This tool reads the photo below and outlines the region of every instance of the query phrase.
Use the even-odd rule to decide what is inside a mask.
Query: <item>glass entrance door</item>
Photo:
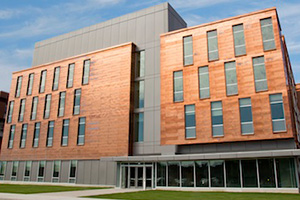
[[[142,188],[140,189],[152,188],[153,186],[153,178],[152,165],[137,165],[139,166],[133,165],[129,165],[125,166],[122,166],[121,169],[121,187],[124,188]]]

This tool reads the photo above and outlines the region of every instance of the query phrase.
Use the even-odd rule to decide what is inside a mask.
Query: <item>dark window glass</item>
[[[58,116],[60,117],[64,116],[65,106],[65,104],[66,92],[60,92],[59,101],[58,112]]]
[[[250,134],[254,133],[253,124],[252,114],[251,99],[249,98],[242,98],[244,99],[239,99],[240,113],[241,126],[241,130],[242,134]]]
[[[135,84],[135,108],[144,108],[144,86],[145,88],[144,84],[144,80],[139,80],[141,81],[136,81]]]
[[[11,176],[14,177],[18,176],[17,175],[19,163],[18,161],[13,161],[12,170]]]
[[[40,128],[41,123],[40,122],[36,122],[38,123],[35,123],[34,131],[33,142],[33,147],[38,147],[39,143]]]
[[[136,55],[136,78],[140,77],[144,77],[145,73],[145,51],[141,51],[139,52],[138,52],[134,55]]]
[[[177,71],[173,73],[173,84],[174,84],[173,89],[174,95],[173,93],[174,102],[178,102],[183,101],[183,72],[181,71]]]
[[[85,60],[84,62],[83,69],[82,84],[83,85],[88,84],[89,82],[90,65],[90,60]]]
[[[270,95],[270,100],[271,112],[272,118],[273,132],[279,132],[286,131],[285,119],[284,112],[283,103],[282,94],[272,94],[274,95]]]
[[[32,162],[30,161],[26,161],[25,167],[25,171],[24,175],[25,177],[29,177],[30,175],[31,170],[31,166]]]
[[[76,89],[74,93],[74,103],[73,110],[73,114],[76,115],[80,114],[80,107],[81,93],[81,89]]]
[[[229,160],[225,162],[226,170],[226,186],[229,187],[241,187],[240,177],[240,173],[239,160]]]
[[[241,24],[233,26],[234,45],[235,49],[235,56],[245,55],[246,53],[246,47],[245,43],[244,34],[243,24]]]
[[[275,182],[274,164],[274,163],[273,159],[259,159],[258,162],[259,169],[260,187],[276,187]]]
[[[196,136],[196,128],[195,111],[195,105],[185,105],[185,137],[188,138],[195,138]]]
[[[27,131],[28,125],[27,124],[23,124],[22,127],[21,135],[20,142],[20,148],[25,148],[26,143]]]
[[[196,161],[195,163],[196,179],[196,187],[209,187],[209,177],[208,166],[208,162],[206,161]]]
[[[143,142],[144,138],[144,113],[135,113],[135,142]]]
[[[204,66],[206,67],[200,67],[199,70],[199,89],[200,99],[207,98],[211,97],[210,96],[209,79],[209,75],[208,66]]]
[[[208,57],[209,61],[217,60],[219,59],[218,46],[218,42],[217,31],[215,30],[213,31],[211,31],[207,32],[208,49]]]
[[[86,119],[85,117],[81,117],[82,118],[79,118],[78,132],[78,136],[77,143],[79,145],[83,145],[85,141],[85,129]]]
[[[44,114],[44,119],[48,119],[50,116],[51,102],[51,96],[52,98],[51,94],[47,94],[45,97],[45,101]]]
[[[60,67],[56,67],[54,70],[53,84],[52,89],[53,90],[57,90],[59,85],[59,81],[60,71]]]
[[[168,186],[171,187],[179,187],[180,185],[179,167],[179,163],[177,162],[168,162]]]
[[[276,169],[277,173],[278,187],[283,188],[297,188],[297,184],[295,170],[295,163],[294,158],[278,158],[280,159],[276,159]]]
[[[16,88],[15,93],[15,97],[20,97],[21,90],[22,84],[22,78],[24,77],[20,76],[17,78]]]
[[[210,161],[210,173],[211,187],[224,187],[224,161],[222,160],[213,160],[215,161]]]
[[[59,178],[60,170],[60,163],[61,165],[60,161],[54,161],[53,168],[53,178]]]
[[[236,67],[236,63],[234,62],[228,62],[226,63],[225,64],[226,85],[226,92],[228,96],[238,94],[238,86],[237,82]]]
[[[182,187],[194,187],[194,162],[192,161],[184,161],[186,162],[181,162],[181,171],[182,177],[181,179],[182,183]]]
[[[15,125],[11,125],[10,127],[10,131],[8,143],[8,147],[9,149],[13,148],[14,137],[15,133]]]
[[[28,82],[27,91],[27,95],[31,95],[32,93],[33,84],[34,80],[34,75],[32,72],[30,75],[29,73]]]
[[[40,82],[39,93],[43,93],[45,91],[45,87],[46,81],[47,71],[45,70],[41,72]]]
[[[54,128],[54,121],[49,121],[48,125],[47,138],[46,146],[49,147],[51,147],[53,144]]]
[[[263,57],[259,57],[253,58],[253,68],[254,72],[255,86],[256,92],[263,91],[269,90],[268,89],[266,73],[264,57],[262,56]]]
[[[257,173],[256,160],[243,160],[241,161],[242,167],[242,173],[243,187],[258,187]]]
[[[12,118],[14,105],[14,101],[10,101],[9,103],[9,107],[7,117],[7,123],[11,123],[12,122]]]
[[[45,161],[39,161],[38,178],[39,177],[44,177],[45,165]]]
[[[192,65],[193,63],[193,40],[192,36],[185,36],[187,37],[183,37],[183,41],[184,57],[184,66],[188,65]]]
[[[270,18],[272,17],[260,20],[262,35],[264,51],[275,49],[276,49],[274,37],[274,33],[273,29],[272,18]]]
[[[167,163],[165,162],[158,162],[157,165],[157,186],[166,186],[166,169]]]
[[[67,83],[67,88],[69,88],[73,87],[74,72],[75,64],[69,64],[68,70]]]
[[[38,101],[38,97],[33,97],[32,101],[31,116],[31,120],[36,120],[37,113]]]
[[[72,160],[70,163],[70,172],[69,177],[71,178],[75,178],[76,176],[77,161],[76,160]]]
[[[19,122],[23,122],[24,118],[25,108],[26,99],[21,99],[20,103],[19,116],[18,120]]]
[[[218,102],[211,102],[211,107],[212,125],[212,130],[213,136],[222,136],[224,135],[223,128],[223,119],[222,106],[222,102],[220,101],[216,101]]]
[[[69,127],[70,120],[69,119],[65,119],[64,121],[63,119],[63,125],[62,134],[61,145],[63,146],[67,146],[68,144]]]
[[[3,178],[5,174],[7,162],[5,161],[0,161],[0,175],[1,179],[0,180],[1,180],[5,179]]]

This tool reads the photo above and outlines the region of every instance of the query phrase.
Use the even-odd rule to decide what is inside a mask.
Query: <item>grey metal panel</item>
[[[98,160],[94,160],[90,162],[92,163],[91,168],[90,174],[92,174],[90,184],[98,184],[99,180],[98,182],[99,176],[99,171],[100,161]]]
[[[154,57],[155,55],[154,60],[154,74],[158,75],[159,73],[160,75],[160,46],[156,46],[155,48],[155,52]]]
[[[6,170],[4,178],[6,180],[10,180],[11,175],[12,171],[12,162],[10,161],[8,161],[6,166]]]
[[[127,35],[127,41],[135,41],[136,35],[136,20],[134,19],[130,20],[128,22],[128,27],[127,32],[128,30]]]
[[[111,26],[107,26],[104,28],[103,41],[103,48],[105,48],[111,46]]]
[[[53,170],[52,172],[53,166],[53,161],[46,161],[46,166],[45,173],[44,182],[51,182],[52,180],[52,176]]]
[[[86,161],[79,160],[77,164],[77,171],[76,175],[77,175],[76,179],[76,183],[79,184],[83,184],[84,182],[84,162]]]
[[[154,79],[152,78],[150,79],[145,79],[145,99],[144,104],[145,108],[151,107],[150,108],[154,106]]]
[[[145,143],[153,141],[154,124],[154,114],[151,110],[150,112],[146,111],[145,113],[144,111],[144,120],[148,122],[144,124],[144,141]]]
[[[107,166],[105,160],[104,162],[100,161],[99,172],[99,184],[102,185],[102,184],[105,185],[106,183],[107,170]]]
[[[116,171],[117,163],[115,162],[107,162],[107,170],[106,185],[116,185],[116,173],[117,169]]]
[[[72,36],[74,37],[71,37],[67,40],[69,40],[69,46],[67,52],[68,50],[68,56],[70,56],[74,55],[75,51],[75,49],[76,37]]]
[[[62,50],[63,46],[63,43],[61,42],[56,42],[55,46],[56,45],[55,57],[58,61],[59,60],[63,58],[62,55],[63,48]],[[47,62],[50,62],[50,60],[48,56]]]
[[[146,41],[149,42],[154,41],[156,37],[155,36],[155,16],[152,14],[148,15],[146,15]]]
[[[153,48],[147,48],[145,51],[145,76],[150,76],[154,75],[154,65],[155,55],[154,57],[155,51],[154,53],[155,49]]]
[[[61,162],[61,167],[60,178],[60,182],[63,182],[67,183],[68,181],[69,175],[70,161],[66,160],[62,161]]]
[[[30,181],[37,181],[38,166],[38,161],[32,161],[32,165],[30,177]]]
[[[82,39],[81,44],[82,42],[81,46],[81,49],[80,54],[86,52],[90,51],[89,50],[89,46],[90,32],[85,32],[87,33],[83,33],[81,37]]]
[[[119,33],[120,25],[119,23],[117,24],[112,25],[111,30],[111,46],[113,46],[119,44]]]
[[[136,23],[136,38],[135,42],[138,44],[140,44],[145,43],[146,33],[146,17],[144,16],[137,18]]]
[[[62,42],[62,46],[61,57],[64,58],[65,58],[69,56],[68,51],[69,43],[69,39],[67,38],[66,40],[65,38]]]
[[[89,184],[91,182],[91,178],[92,174],[90,173],[91,171],[92,161],[88,160],[84,161],[84,173],[83,171],[84,175],[84,179],[83,183],[85,184]]]
[[[88,49],[91,51],[93,51],[97,49],[96,44],[96,39],[97,33],[94,29],[94,31],[91,31],[89,37],[89,42]]]
[[[128,21],[123,21],[125,22],[120,23],[119,40],[120,43],[124,43],[128,41],[127,38],[127,31],[128,31],[127,29],[128,25]]]
[[[154,82],[154,89],[155,93],[154,98],[154,105],[155,107],[159,107],[160,105],[160,86],[161,82],[159,81],[161,81],[160,77],[155,77]]]
[[[17,175],[17,180],[19,181],[23,181],[25,166],[25,162],[23,161],[19,161],[19,163]]]

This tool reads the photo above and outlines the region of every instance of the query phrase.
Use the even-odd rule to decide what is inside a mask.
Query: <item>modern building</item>
[[[300,83],[297,83],[296,86],[297,95],[298,101],[298,109],[300,109]]]
[[[185,22],[167,2],[149,8],[50,39],[36,43],[32,67],[24,70],[13,73],[6,124],[1,155],[0,179],[6,181],[54,182],[114,186],[124,188],[139,187],[144,188],[243,191],[267,191],[298,192],[299,180],[299,113],[296,88],[287,50],[277,14],[276,8],[272,8],[196,26],[187,28]]]
[[[3,91],[0,91],[0,152],[1,150],[2,140],[4,127],[5,121],[6,112],[8,99],[9,94]]]

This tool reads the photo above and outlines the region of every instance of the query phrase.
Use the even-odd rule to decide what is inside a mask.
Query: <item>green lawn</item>
[[[9,184],[0,184],[0,193],[9,193],[28,194],[43,193],[54,192],[73,191],[83,190],[98,189],[106,189],[108,188],[92,187],[82,187],[64,186],[60,186],[40,185],[29,185]]]
[[[300,195],[296,194],[289,194],[267,193],[238,193],[216,192],[194,192],[172,191],[161,191],[157,190],[155,191],[147,191],[127,193],[112,194],[108,195],[92,196],[92,198],[120,199],[129,200],[300,200]]]

